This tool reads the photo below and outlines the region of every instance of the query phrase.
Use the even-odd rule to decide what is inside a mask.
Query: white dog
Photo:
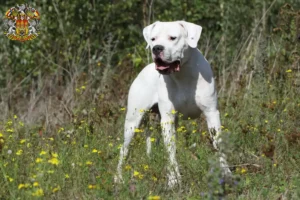
[[[172,187],[180,182],[180,175],[178,165],[175,156],[176,152],[175,135],[175,121],[177,113],[181,113],[185,119],[199,117],[201,110],[206,117],[209,130],[213,140],[213,144],[216,149],[220,150],[220,121],[219,112],[217,108],[217,95],[212,71],[208,62],[196,47],[201,34],[202,27],[185,21],[176,21],[174,22],[156,22],[144,28],[143,33],[145,39],[152,52],[152,56],[154,63],[150,64],[143,69],[134,81],[130,88],[128,99],[128,104],[125,124],[124,143],[120,151],[120,157],[115,178],[117,182],[122,181],[122,166],[124,159],[128,153],[128,147],[135,133],[134,130],[139,127],[141,121],[144,113],[139,111],[151,109],[153,105],[158,104],[161,120],[162,131],[165,147],[169,155],[168,176],[168,186]],[[220,152],[220,163],[224,175],[230,175],[231,173],[226,161],[224,153]],[[149,154],[151,150],[150,136],[147,136],[147,153]]]

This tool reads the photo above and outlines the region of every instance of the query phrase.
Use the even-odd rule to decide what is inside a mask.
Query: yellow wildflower
[[[50,163],[54,165],[57,165],[61,162],[56,158],[55,157],[51,158],[49,161],[48,159],[48,163]]]
[[[134,172],[133,176],[136,177],[140,178],[138,179],[143,179],[144,175],[143,175],[139,172],[138,171],[134,171]]]
[[[16,155],[22,155],[23,154],[23,150],[18,150],[16,153]]]
[[[17,119],[18,118],[17,115],[14,115],[14,119]]]
[[[150,140],[151,142],[155,142],[155,138],[152,138],[151,136]]]
[[[47,152],[42,150],[39,155],[41,156],[47,154],[45,153]]]
[[[89,187],[87,188],[92,189],[96,189],[96,185],[93,185],[91,184],[87,186]]]
[[[138,176],[141,174],[137,171],[134,171],[134,172],[133,176],[137,177]]]
[[[144,169],[146,172],[149,168],[149,166],[148,165],[144,165]]]
[[[33,185],[34,187],[38,187],[39,185],[39,183],[38,182],[34,182]]]
[[[19,190],[25,187],[25,184],[19,184],[18,187]]]
[[[139,133],[144,132],[144,130],[136,128],[134,130],[135,133]]]
[[[155,183],[158,179],[154,176],[153,175],[152,179]]]
[[[9,182],[13,182],[14,179],[8,176],[6,176],[6,177]]]
[[[148,200],[160,200],[161,199],[160,196],[150,196],[149,195]]]
[[[33,194],[32,192],[32,196],[37,196],[37,197],[45,195],[44,194],[43,189],[39,188],[41,189],[37,189]]]
[[[56,186],[58,187],[54,187],[52,190],[53,194],[54,193],[60,190],[61,189],[60,186]]]
[[[120,108],[120,111],[125,111],[126,109],[127,108],[124,107]]]
[[[38,163],[40,163],[44,160],[40,158],[36,158],[35,162]]]
[[[182,133],[186,132],[186,128],[184,126],[180,126],[182,127],[177,128],[177,132],[184,132]]]
[[[293,70],[290,69],[286,70],[286,73],[291,73],[292,71]]]
[[[93,153],[98,153],[98,150],[97,149],[93,149],[92,152]]]
[[[90,166],[91,165],[94,163],[90,161],[86,161],[86,165]]]
[[[243,174],[247,172],[248,171],[244,168],[242,168],[240,172],[242,173],[240,174]]]
[[[173,109],[171,112],[172,114],[176,114],[178,112]]]
[[[51,153],[52,157],[57,158],[58,156],[58,154],[56,153]]]
[[[71,177],[67,174],[65,174],[65,178],[68,179]]]
[[[139,179],[143,179],[144,175],[140,174],[138,177]]]
[[[62,126],[60,129],[59,127],[58,133],[60,133],[64,131],[64,128]]]
[[[88,148],[88,145],[86,144],[85,143],[84,148]]]
[[[127,170],[131,170],[131,166],[130,165],[126,165],[125,168]]]
[[[28,183],[22,184],[22,183],[18,185],[18,188],[19,190],[23,188],[25,189],[29,187],[31,185]]]
[[[21,141],[20,139],[20,144],[22,144],[26,142],[26,139],[22,139]]]
[[[8,128],[7,127],[6,132],[13,133],[14,131],[14,129],[12,128]]]

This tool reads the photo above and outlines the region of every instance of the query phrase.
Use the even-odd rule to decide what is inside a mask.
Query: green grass
[[[90,114],[74,117],[73,121],[63,127],[57,127],[49,132],[40,127],[30,127],[14,116],[1,124],[1,154],[0,167],[2,175],[0,181],[1,188],[0,195],[3,199],[32,199],[36,198],[55,199],[156,199],[195,199],[217,199],[219,195],[226,195],[228,199],[276,199],[280,198],[295,199],[299,198],[300,188],[299,120],[300,116],[300,101],[297,97],[297,89],[288,84],[284,86],[285,93],[278,94],[278,90],[271,90],[276,86],[277,82],[267,83],[251,90],[241,90],[241,94],[229,98],[221,95],[219,100],[223,129],[223,135],[226,140],[228,159],[233,171],[235,183],[224,187],[219,184],[221,178],[217,169],[216,156],[208,137],[206,123],[203,117],[197,120],[180,121],[179,127],[185,126],[177,131],[177,156],[182,176],[182,186],[175,190],[167,190],[166,185],[166,175],[167,155],[164,151],[162,139],[158,127],[150,130],[151,125],[147,123],[142,127],[144,133],[137,133],[130,147],[130,154],[124,165],[124,184],[115,185],[113,181],[119,154],[119,149],[123,139],[123,126],[125,111],[120,110],[112,115],[116,117],[114,122],[107,120],[101,123],[101,118],[95,105],[85,106]],[[152,131],[153,145],[151,157],[146,156],[145,131]],[[288,78],[286,83],[291,83]]]

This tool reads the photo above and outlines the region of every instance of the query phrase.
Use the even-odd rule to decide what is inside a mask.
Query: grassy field
[[[123,138],[123,125],[126,108],[119,106],[107,117],[103,117],[100,104],[86,104],[76,113],[82,113],[73,116],[72,121],[64,126],[56,127],[48,131],[41,125],[34,126],[25,124],[18,116],[13,114],[5,121],[1,123],[1,158],[0,167],[2,175],[0,181],[1,188],[0,195],[3,199],[32,199],[36,198],[53,199],[213,199],[225,195],[230,199],[300,199],[300,173],[299,169],[300,161],[299,147],[300,143],[300,109],[299,88],[294,84],[298,79],[299,71],[288,69],[282,69],[282,78],[273,79],[264,73],[253,76],[251,86],[240,89],[238,93],[226,95],[231,92],[220,89],[219,102],[223,127],[223,135],[226,141],[228,158],[236,179],[233,185],[221,185],[222,181],[218,172],[215,154],[207,134],[207,128],[203,117],[195,121],[189,120],[180,122],[177,131],[177,155],[183,180],[180,188],[173,191],[166,188],[166,170],[167,156],[164,150],[158,126],[153,123],[145,123],[141,132],[137,133],[131,146],[131,152],[124,166],[125,183],[121,185],[114,185],[113,178]],[[153,150],[150,158],[146,157],[145,131],[152,131]],[[82,103],[85,98],[79,89],[85,90],[84,86],[74,91],[82,98]]]

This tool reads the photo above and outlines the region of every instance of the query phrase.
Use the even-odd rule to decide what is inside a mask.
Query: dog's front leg
[[[131,112],[131,110],[130,109],[127,113],[125,123],[124,137],[124,141],[123,145],[120,150],[120,155],[118,164],[117,169],[117,173],[114,178],[115,183],[119,183],[123,182],[122,173],[122,169],[123,163],[128,154],[129,146],[130,143],[135,133],[135,129],[138,128],[140,123],[143,116],[143,113],[138,113],[137,111]]]
[[[180,184],[181,178],[180,176],[178,164],[176,158],[176,152],[175,123],[175,115],[170,113],[171,114],[162,114],[161,122],[162,132],[165,148],[167,152],[169,155],[168,176],[168,187],[172,189],[175,185]]]
[[[204,111],[207,121],[208,127],[210,134],[211,137],[213,141],[213,145],[215,149],[219,151],[220,157],[219,155],[220,167],[221,167],[223,176],[229,178],[231,177],[231,172],[229,168],[228,164],[226,160],[226,155],[224,152],[225,148],[226,148],[222,143],[222,138],[220,137],[221,131],[220,115],[218,110],[216,109],[212,109],[214,110]]]

